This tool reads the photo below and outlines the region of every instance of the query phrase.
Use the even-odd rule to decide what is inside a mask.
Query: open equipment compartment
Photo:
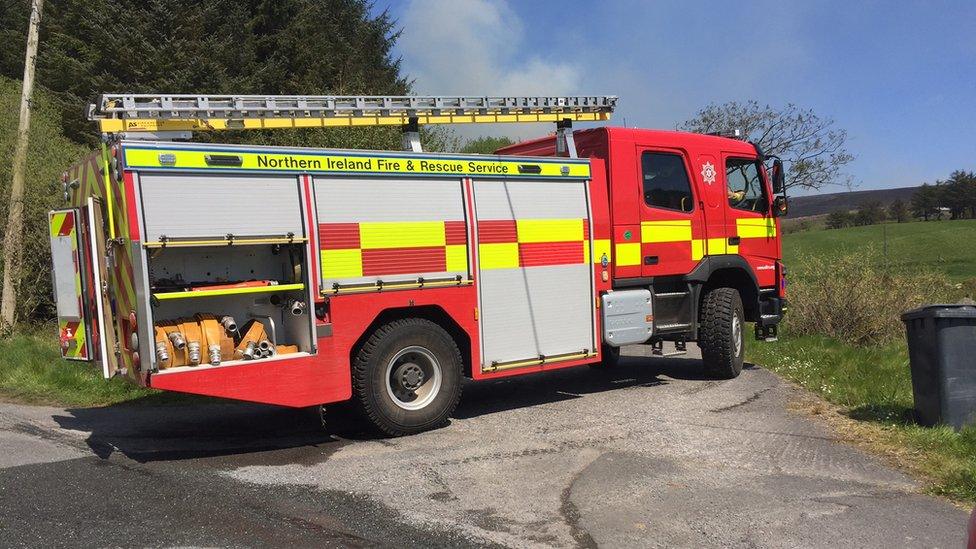
[[[159,373],[222,366],[231,366],[249,361],[295,358],[315,353],[309,252],[300,180],[297,176],[205,175],[189,173],[145,173],[138,178],[144,222],[148,289],[153,325],[152,364]]]

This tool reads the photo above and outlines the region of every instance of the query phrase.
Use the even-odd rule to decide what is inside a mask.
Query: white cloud
[[[414,93],[435,95],[571,95],[580,93],[582,72],[579,66],[570,62],[549,60],[537,55],[525,55],[523,22],[504,0],[412,0],[403,11],[400,21],[404,30],[398,44],[402,55],[404,72],[414,80]],[[538,136],[543,133],[538,126],[500,124],[489,127],[458,126],[458,131],[463,136],[482,135]]]

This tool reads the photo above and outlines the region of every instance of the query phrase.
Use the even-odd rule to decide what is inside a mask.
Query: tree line
[[[929,220],[947,217],[951,219],[976,218],[976,172],[956,170],[945,181],[939,180],[934,185],[924,184],[915,191],[909,202],[897,198],[886,207],[879,200],[871,200],[860,204],[856,210],[838,209],[827,215],[825,226],[829,229],[878,224],[885,221],[906,222],[915,219]]]
[[[933,186],[926,183],[921,186],[912,197],[911,206],[914,215],[927,221],[932,218],[939,219],[946,213],[951,219],[976,218],[976,172],[958,170],[953,172],[946,181],[938,180]]]
[[[63,206],[59,185],[60,174],[98,144],[99,137],[84,111],[99,93],[304,94],[335,94],[404,95],[410,93],[410,84],[392,51],[400,31],[388,12],[372,13],[369,0],[173,0],[144,2],[136,0],[59,0],[46,3],[41,18],[27,168],[27,191],[24,197],[24,226],[19,253],[22,261],[14,280],[17,320],[45,320],[53,315],[46,211]],[[12,152],[17,125],[17,112],[31,4],[28,0],[0,0],[0,120],[0,151]],[[400,146],[400,129],[393,127],[361,127],[270,132],[229,132],[197,135],[196,140],[316,147],[394,149]],[[11,179],[9,162],[0,162],[0,218],[7,218]],[[434,150],[453,145],[449,132],[425,132],[426,144]],[[3,255],[19,250],[0,250]]]

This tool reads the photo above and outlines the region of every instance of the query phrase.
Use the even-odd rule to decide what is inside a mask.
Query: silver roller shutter
[[[490,368],[492,364],[528,360],[544,356],[564,355],[594,349],[594,308],[592,266],[587,252],[583,261],[572,264],[520,266],[507,268],[485,267],[485,262],[479,263],[479,290],[483,365]],[[478,221],[496,221],[589,219],[586,181],[517,181],[483,180],[474,182],[475,210]],[[589,251],[590,243],[587,239],[583,244]]]
[[[298,177],[293,176],[167,174],[144,174],[139,177],[146,229],[145,242],[159,241],[164,234],[167,238],[223,238],[227,233],[238,237],[280,235],[292,233],[297,237],[304,237]]]
[[[465,213],[461,179],[315,176],[314,181],[315,201],[320,232],[322,288],[328,290],[335,284],[344,285],[370,284],[380,280],[385,284],[401,281],[432,280],[468,276],[466,239],[450,246],[443,231],[447,231],[445,223],[453,223],[453,229],[464,233]],[[346,225],[342,239],[329,239],[329,228]],[[439,237],[434,233],[439,225],[442,232]]]

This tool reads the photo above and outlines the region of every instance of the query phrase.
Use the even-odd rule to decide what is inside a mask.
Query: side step
[[[674,288],[674,291],[653,292],[653,303],[655,320],[654,333],[670,333],[690,331],[693,327],[694,317],[693,305],[689,302],[692,294],[690,289]]]
[[[652,343],[651,346],[652,355],[663,358],[683,355],[687,353],[686,342],[682,340],[676,341],[674,342],[676,350],[665,353],[663,350],[663,343],[665,342],[659,340]]]

